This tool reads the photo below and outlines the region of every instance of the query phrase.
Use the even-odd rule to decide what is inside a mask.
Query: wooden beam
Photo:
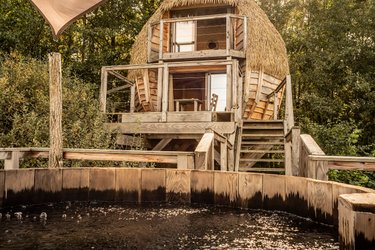
[[[149,73],[148,69],[144,69],[143,72],[143,80],[145,95],[145,100],[146,102],[150,102],[150,88],[149,77]],[[151,107],[151,104],[150,105]]]
[[[232,92],[232,80],[233,82],[232,75],[232,70],[233,66],[231,65],[227,65],[226,74],[227,72],[227,90],[226,111],[232,111]]]
[[[288,132],[293,126],[294,128],[294,116],[293,105],[292,86],[291,77],[289,74],[286,78],[286,91],[285,110],[285,118],[287,122],[287,128]]]
[[[196,169],[204,170],[208,170],[213,169],[214,165],[214,145],[213,147],[214,139],[214,133],[208,132],[210,133],[205,133],[199,143],[195,150],[194,155],[195,153],[195,165]]]
[[[108,74],[107,70],[103,67],[102,66],[101,73],[101,80],[100,97],[100,109],[104,114],[106,111],[106,107],[107,89]]]
[[[135,111],[135,92],[136,92],[135,90],[136,86],[134,85],[131,86],[130,99],[130,113],[134,113]]]
[[[49,56],[49,83],[50,105],[50,118],[49,122],[50,134],[50,140],[49,167],[50,168],[61,168],[63,165],[62,158],[63,160],[63,153],[62,148],[63,144],[62,135],[62,79],[61,58],[61,54],[57,53],[50,53]]]
[[[159,46],[159,60],[162,60],[163,58],[163,45],[164,29],[164,22],[162,19],[160,22],[160,31]]]
[[[157,112],[161,112],[162,110],[162,104],[163,86],[163,68],[159,68],[158,71],[157,89]]]
[[[120,73],[117,72],[113,70],[109,70],[108,73],[114,76],[130,85],[134,85],[135,83],[131,81],[124,76]]]
[[[163,75],[163,87],[162,104],[162,111],[165,115],[165,119],[162,119],[162,121],[166,121],[166,113],[168,110],[168,103],[169,85],[169,71],[168,64],[164,64]]]
[[[168,138],[164,139],[160,140],[160,142],[151,150],[154,151],[162,151],[172,140],[171,138]]]
[[[124,86],[115,87],[117,88],[112,88],[112,89],[107,91],[107,94],[111,94],[115,92],[123,90],[128,88],[132,86],[130,85],[122,85]]]
[[[228,158],[227,154],[228,150],[228,146],[227,142],[223,142],[225,143],[220,143],[220,167],[221,171],[227,171],[228,169],[227,165],[228,163]]]
[[[167,123],[157,122],[143,123],[135,122],[133,123],[110,123],[106,124],[106,128],[112,131],[118,130],[120,133],[129,134],[140,134],[182,134],[180,135],[186,134],[204,134],[207,128],[211,128],[219,133],[224,134],[229,134],[234,133],[235,127],[235,123],[231,122],[188,122],[171,122]]]

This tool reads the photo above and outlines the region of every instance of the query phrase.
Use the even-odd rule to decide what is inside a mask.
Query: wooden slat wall
[[[246,93],[248,98],[243,116],[244,119],[265,120],[269,120],[273,118],[274,111],[273,100],[268,100],[267,96],[275,90],[282,80],[273,77],[264,72],[258,71],[252,71],[245,84],[247,88],[248,93]],[[282,90],[278,95],[278,103],[280,104],[282,100],[283,92]],[[258,78],[262,77],[262,79]]]

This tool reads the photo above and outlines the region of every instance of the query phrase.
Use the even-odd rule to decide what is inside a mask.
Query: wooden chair
[[[210,109],[208,110],[212,111],[216,111],[216,108],[218,99],[218,95],[214,94],[212,94],[212,96],[210,104]]]

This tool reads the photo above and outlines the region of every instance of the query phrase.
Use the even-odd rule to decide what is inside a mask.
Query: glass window
[[[175,27],[175,34],[174,51],[177,52],[185,52],[194,51],[195,49],[195,44],[194,46],[195,40],[195,24],[192,20],[187,22],[176,22]]]
[[[216,111],[225,111],[226,107],[227,86],[227,75],[225,74],[211,74],[210,77],[210,91],[209,100],[211,100],[212,94],[214,94],[218,95],[218,99],[216,109]]]

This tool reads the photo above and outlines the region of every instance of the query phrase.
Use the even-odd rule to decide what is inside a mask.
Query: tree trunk
[[[62,142],[62,85],[61,81],[62,77],[61,64],[61,53],[50,53],[49,56],[49,81],[50,103],[50,141],[49,164],[49,168],[58,168],[62,167],[63,163],[62,161],[63,157]]]

